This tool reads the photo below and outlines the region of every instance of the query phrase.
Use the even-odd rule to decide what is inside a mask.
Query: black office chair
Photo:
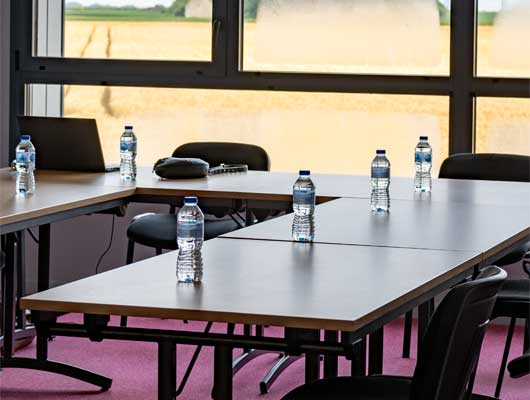
[[[266,151],[261,147],[248,144],[220,142],[196,142],[185,144],[177,148],[173,153],[173,157],[188,158],[199,158],[209,163],[211,168],[223,164],[246,164],[250,170],[270,171],[270,160]],[[175,206],[172,205],[168,214],[160,214],[150,213],[138,215],[132,219],[127,229],[128,243],[126,264],[133,263],[135,243],[154,248],[158,256],[164,250],[177,250],[176,235],[176,225]],[[238,229],[245,225],[236,213],[243,211],[243,205],[241,201],[233,201],[233,208],[221,207],[206,207],[201,205],[199,199],[199,204],[206,217],[204,230],[205,240],[211,239]],[[260,221],[268,216],[268,211],[256,210],[257,217]],[[122,316],[120,326],[126,326],[127,318]],[[212,215],[219,219],[207,219],[207,215]]]
[[[530,374],[530,350],[527,350],[523,355],[518,357],[511,361],[508,365],[508,370],[510,374],[510,377],[515,378],[520,378],[529,374]]]
[[[530,182],[530,157],[518,155],[492,154],[469,154],[457,154],[449,157],[442,163],[439,174],[439,178],[446,179],[459,179],[482,180],[523,182]],[[494,263],[500,267],[512,264],[522,259],[525,254],[530,250],[530,241],[523,244]],[[412,310],[405,315],[405,325],[403,347],[403,357],[407,359],[410,355],[410,349],[412,322]],[[505,297],[503,293],[499,293],[500,302]],[[512,294],[512,284],[508,283],[510,290]],[[519,289],[515,288],[517,292],[522,293]],[[503,372],[507,361],[504,362]]]
[[[529,374],[530,374],[530,350],[527,346],[525,353],[523,355],[513,359],[508,365],[508,372],[510,373],[510,377],[515,378],[520,378]],[[526,261],[525,259],[524,265],[527,272],[530,270],[530,255]],[[526,316],[527,322],[530,318],[530,307],[526,306]],[[525,339],[530,339],[526,335]]]
[[[529,279],[507,280],[499,292],[497,301],[492,315],[492,319],[499,317],[510,317],[510,323],[498,377],[495,393],[495,397],[500,397],[504,375],[509,354],[514,331],[517,319],[525,319],[525,325],[523,351],[527,356],[530,349],[530,329],[529,324],[530,314],[530,253],[527,253],[523,260],[523,268],[528,275]],[[521,361],[515,361],[516,369]]]
[[[464,283],[453,288],[446,296],[439,306],[430,322],[422,345],[422,349],[412,378],[385,376],[355,377],[342,377],[325,379],[298,387],[285,396],[283,400],[302,400],[320,399],[339,400],[343,399],[354,400],[383,399],[406,400],[459,400],[464,398],[469,380],[477,363],[481,345],[490,316],[494,306],[497,292],[506,278],[506,272],[497,267],[487,267],[476,280]]]

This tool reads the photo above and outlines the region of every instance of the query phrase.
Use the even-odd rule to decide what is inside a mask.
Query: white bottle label
[[[388,179],[390,176],[390,169],[387,167],[372,167],[371,172],[371,174],[372,178],[383,179]]]
[[[120,150],[123,151],[129,151],[135,153],[136,153],[137,147],[137,142],[135,141],[131,141],[129,142],[125,141],[121,141],[120,146]]]
[[[21,151],[16,153],[16,162],[19,163],[23,164],[28,163],[35,163],[36,155],[35,157],[35,152],[25,152]]]
[[[299,205],[307,205],[311,206],[315,205],[315,190],[295,190],[293,194],[293,202]]]
[[[177,232],[177,238],[204,238],[204,225],[202,221],[182,221],[178,223]]]
[[[418,151],[418,152],[415,153],[415,162],[417,163],[421,163],[425,162],[427,163],[431,163],[432,159],[432,155],[431,154]]]

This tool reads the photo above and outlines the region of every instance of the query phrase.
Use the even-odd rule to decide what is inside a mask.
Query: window
[[[520,154],[530,156],[530,99],[498,98],[478,98],[477,104],[476,151],[480,153],[497,153]]]
[[[440,96],[412,96],[221,90],[79,86],[67,85],[64,89],[64,116],[96,118],[106,160],[111,162],[119,160],[119,139],[124,125],[133,124],[139,141],[138,158],[140,164],[150,166],[158,159],[169,155],[179,145],[192,141],[237,141],[261,145],[270,154],[273,171],[297,171],[303,166],[315,172],[330,173],[367,174],[376,148],[387,148],[394,176],[412,176],[413,149],[420,135],[428,134],[433,147],[435,171],[447,155],[448,143],[448,99]]]
[[[212,58],[212,1],[160,0],[156,1],[136,0],[86,0],[66,1],[63,5],[63,0],[37,0],[42,14],[43,8],[56,9],[64,8],[64,25],[60,22],[54,25],[58,27],[64,26],[64,44],[63,57],[72,58],[150,60],[174,60],[211,62]]]
[[[14,60],[19,67],[11,83],[12,114],[29,112],[53,115],[96,117],[101,128],[105,153],[109,160],[116,160],[116,142],[126,122],[136,125],[140,139],[140,162],[149,165],[160,156],[160,142],[168,142],[170,148],[189,140],[238,140],[260,144],[271,154],[274,170],[298,170],[302,164],[321,172],[365,173],[375,147],[386,146],[391,156],[394,174],[410,176],[410,153],[419,135],[430,135],[438,164],[448,154],[477,151],[506,151],[527,154],[521,127],[527,116],[530,81],[528,70],[528,26],[517,21],[527,14],[529,0],[115,0],[24,0],[12,2],[16,18]],[[12,152],[19,135],[12,125],[9,146]],[[499,126],[510,123],[511,128],[503,138]]]
[[[478,53],[478,76],[526,77],[530,77],[530,0],[478,0],[479,9],[478,18],[479,22],[477,43]]]
[[[335,0],[320,1],[306,0],[244,0],[244,25],[243,70],[258,71],[304,72],[424,75],[447,75],[449,71],[450,13],[449,4],[432,0],[353,0],[349,1]]]

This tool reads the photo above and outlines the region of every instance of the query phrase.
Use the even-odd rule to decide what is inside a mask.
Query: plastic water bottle
[[[420,136],[420,140],[415,149],[415,190],[418,192],[430,192],[432,187],[431,171],[432,165],[432,149],[428,142],[428,136]]]
[[[373,213],[388,213],[390,208],[389,185],[390,187],[390,163],[386,156],[386,150],[377,150],[376,155],[371,164],[371,183],[372,187],[371,200],[371,209]]]
[[[177,242],[179,250],[177,261],[177,278],[179,282],[194,283],[201,282],[203,277],[203,266],[201,250],[204,239],[204,216],[198,205],[198,201],[197,197],[185,197],[183,206],[177,216]]]
[[[133,180],[136,179],[137,171],[136,163],[137,145],[137,138],[133,131],[133,126],[125,126],[125,130],[121,136],[120,141],[120,154],[121,158],[120,169],[120,175],[122,179],[129,179]]]
[[[36,151],[34,146],[31,142],[31,137],[28,135],[22,135],[20,143],[16,146],[16,169],[17,173],[16,180],[16,193],[25,196],[34,193],[35,189],[35,180],[34,173],[36,157]]]
[[[315,228],[314,217],[316,188],[310,177],[310,171],[306,170],[301,170],[299,173],[299,177],[293,187],[293,207],[294,215],[292,229],[292,236],[295,241],[310,242],[314,239]]]

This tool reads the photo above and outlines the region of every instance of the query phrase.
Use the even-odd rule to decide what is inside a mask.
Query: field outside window
[[[478,0],[479,12],[479,25],[477,41],[478,54],[477,59],[477,71],[479,76],[522,77],[530,77],[530,0]]]
[[[368,174],[371,160],[377,148],[384,147],[388,150],[394,175],[407,176],[412,175],[413,150],[419,135],[429,135],[435,154],[434,162],[436,170],[448,151],[448,98],[437,96],[416,96],[283,92],[189,89],[79,86],[64,86],[64,117],[96,118],[106,159],[110,162],[119,161],[119,138],[125,125],[134,125],[139,141],[138,159],[141,165],[151,166],[158,158],[169,156],[173,149],[184,143],[194,141],[232,141],[257,144],[265,148],[272,158],[272,171],[296,171],[302,168],[310,168],[315,172],[361,174]]]
[[[64,56],[73,58],[163,60],[194,61],[212,61],[212,1],[179,0],[65,0]]]
[[[530,99],[496,98],[477,98],[476,137],[476,151],[480,153],[497,153],[520,154],[530,156]]]

